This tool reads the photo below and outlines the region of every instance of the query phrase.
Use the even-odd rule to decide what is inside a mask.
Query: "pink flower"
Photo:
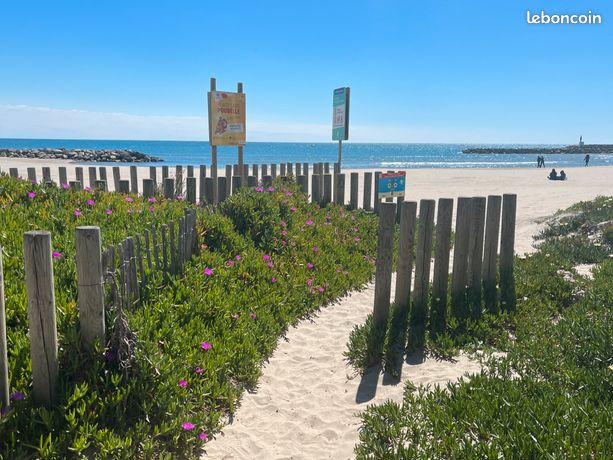
[[[250,313],[250,315],[251,319],[255,320],[257,316],[255,313]]]
[[[125,201],[128,203],[132,203],[134,201],[133,198],[128,196],[128,197],[125,198]]]
[[[84,188],[84,190],[89,191],[93,190],[90,188],[92,187],[87,186]]]
[[[289,209],[293,212],[296,212],[297,210],[297,208],[296,207],[292,207]]]
[[[230,260],[228,260],[227,262],[226,260],[226,264],[225,262],[226,267],[230,267],[234,266],[234,261]]]
[[[28,192],[27,195],[30,199],[32,199],[36,197],[36,193],[34,192]]]
[[[180,201],[184,200],[184,196],[181,194],[180,194],[176,196],[176,199]]]
[[[313,250],[313,252],[317,253],[319,250],[317,246],[316,246],[312,248]]]
[[[92,206],[96,203],[92,200],[90,199],[89,198],[86,202],[87,205]]]
[[[156,202],[156,198],[154,197],[149,197],[148,200],[149,203],[154,203]]]
[[[307,226],[313,225],[313,221],[312,220],[307,220],[305,223],[307,224],[305,225],[309,225]]]
[[[182,424],[182,428],[185,430],[193,430],[195,427],[195,425],[190,422],[183,422]]]
[[[181,379],[180,381],[179,379],[178,385],[183,388],[186,388],[188,386],[188,382],[185,380]]]
[[[357,242],[361,241],[360,240],[360,238],[358,237],[354,237],[354,240]]]
[[[237,261],[240,260],[241,260],[241,256],[240,255],[236,255],[235,258]]]
[[[59,258],[63,255],[60,252],[54,251],[52,254],[53,257],[55,258]]]
[[[287,243],[285,240],[282,240],[281,242],[283,247],[285,247]]]
[[[213,270],[211,268],[207,267],[205,267],[203,271],[203,273],[207,276],[212,276],[213,272]]]
[[[324,288],[323,287],[319,287],[318,290],[321,294],[322,293],[324,292]]]
[[[282,236],[286,236],[288,233],[286,230],[282,230],[281,233]]]
[[[294,195],[293,194],[291,191],[287,191],[286,194],[286,196],[290,197]]]
[[[286,227],[287,225],[287,223],[286,222],[282,220],[281,222],[280,220],[280,226],[282,227]]]
[[[273,192],[274,191],[274,187],[270,186],[270,188],[269,186],[267,190],[270,192]]]
[[[313,282],[313,279],[308,279],[307,281],[307,285],[310,286],[312,286]]]
[[[270,259],[270,256],[265,254],[263,256],[263,260],[265,261]]]
[[[274,266],[273,262],[269,262],[265,264],[270,268],[273,268]]]
[[[208,435],[206,433],[202,432],[199,435],[199,439],[203,441],[209,440],[208,439]]]
[[[271,278],[271,283],[276,283],[277,281],[278,280],[274,277]]]
[[[64,190],[68,190],[70,188],[69,184],[65,183],[64,184],[63,182],[62,187]]]
[[[150,208],[149,206],[149,211],[153,213],[154,211],[155,213],[155,209],[152,205]]]
[[[77,209],[75,209],[73,213],[75,217],[76,216],[81,216],[81,211]]]
[[[313,269],[314,267],[314,265],[313,264],[309,262],[308,264],[307,262],[307,268],[309,269]]]
[[[107,215],[110,215],[114,212],[110,209],[106,209],[105,212]]]
[[[195,373],[199,374],[199,375],[204,373],[204,369],[200,367],[196,367],[195,372]]]
[[[201,349],[206,350],[208,350],[212,348],[212,345],[208,342],[202,342],[200,345]]]
[[[255,186],[255,191],[259,192],[263,192],[264,188],[261,186],[257,186],[256,188]]]
[[[133,209],[132,210],[131,208],[127,210],[128,215],[129,214],[132,214],[134,212]]]

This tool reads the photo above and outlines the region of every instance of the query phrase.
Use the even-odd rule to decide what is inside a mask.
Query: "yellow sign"
[[[243,145],[246,141],[245,93],[237,93],[214,91],[208,92],[209,120],[209,141],[212,146],[225,145]]]

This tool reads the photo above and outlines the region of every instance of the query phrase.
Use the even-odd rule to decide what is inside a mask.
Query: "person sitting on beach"
[[[561,169],[559,177],[560,180],[566,180],[566,174],[563,169],[562,171]]]
[[[549,180],[557,180],[558,178],[558,177],[557,173],[555,169],[552,169],[548,177]]]

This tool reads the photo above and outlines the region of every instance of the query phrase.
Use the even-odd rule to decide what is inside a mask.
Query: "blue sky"
[[[205,96],[211,76],[216,76],[219,90],[234,90],[237,81],[243,81],[247,95],[248,141],[330,141],[333,88],[351,86],[350,140],[365,142],[479,142],[571,143],[582,133],[587,142],[613,142],[613,3],[609,0],[574,1],[570,0],[403,0],[278,2],[140,1],[62,1],[44,2],[3,0],[0,6],[0,137],[206,140],[207,136]],[[602,25],[527,25],[525,11],[552,13],[583,13],[591,10],[603,17]]]

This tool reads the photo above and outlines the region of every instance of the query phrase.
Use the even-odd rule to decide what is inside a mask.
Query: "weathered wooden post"
[[[468,262],[467,279],[469,306],[472,317],[476,319],[481,316],[481,303],[482,299],[481,292],[481,282],[483,250],[484,227],[486,204],[486,197],[473,197],[471,204],[471,220],[469,234]]]
[[[199,168],[199,202],[202,204],[208,201],[206,197],[206,185],[205,181],[207,173],[206,172],[206,165],[200,165]]]
[[[126,258],[128,271],[128,277],[130,288],[130,292],[131,296],[129,300],[135,303],[140,301],[140,293],[137,272],[134,238],[130,236],[126,238],[124,248],[126,254]]]
[[[359,177],[359,173],[355,172],[350,174],[350,200],[349,205],[350,209],[354,210],[358,208],[358,199]]]
[[[484,303],[486,309],[492,313],[498,313],[499,310],[497,302],[497,261],[501,208],[501,196],[489,195],[487,201],[487,212],[485,234],[484,254],[482,272],[482,279]]]
[[[401,211],[398,252],[397,271],[395,294],[394,302],[399,313],[404,317],[408,317],[408,311],[413,263],[413,253],[415,237],[417,202],[403,202],[401,206]]]
[[[395,204],[383,204],[381,210],[379,221],[377,244],[374,303],[373,320],[374,330],[385,331],[389,312],[391,289],[392,261],[395,219]]]
[[[449,265],[451,242],[452,214],[453,214],[453,199],[441,198],[438,202],[436,229],[435,257],[432,289],[430,323],[430,330],[435,337],[445,332],[447,316],[447,299],[449,276]]]
[[[176,165],[175,168],[175,196],[179,195],[183,195],[184,187],[183,170],[183,166],[181,165]]]
[[[89,166],[88,169],[89,183],[89,187],[93,189],[97,180],[97,170],[95,166]]]
[[[302,174],[306,176],[307,178],[307,185],[309,182],[309,163],[307,162],[303,162],[302,169]],[[308,195],[308,190],[307,193]]]
[[[2,256],[2,249],[0,246],[0,413],[4,413],[8,408],[10,403],[9,396],[8,363],[7,333],[6,332],[6,315],[5,310],[4,287],[3,265]]]
[[[287,162],[286,172],[286,176],[290,176],[293,175],[293,163],[291,162]]]
[[[187,177],[194,177],[194,166],[192,165],[188,165],[187,168]]]
[[[63,186],[68,183],[67,174],[67,168],[62,166],[58,168],[59,174],[59,181],[61,186]]]
[[[363,201],[363,209],[368,211],[372,209],[371,203],[372,187],[372,172],[365,172],[364,175]]]
[[[162,246],[162,253],[163,269],[164,273],[168,273],[169,269],[168,250],[168,227],[166,224],[162,224],[161,228]]]
[[[120,168],[116,166],[115,165],[112,169],[114,185],[114,191],[119,193],[120,189],[120,183],[121,179],[120,172]]]
[[[143,197],[147,198],[152,197],[154,196],[155,192],[155,183],[153,179],[143,179]]]
[[[226,177],[218,177],[218,189],[217,187],[218,195],[218,201],[219,203],[224,202],[228,195],[227,193],[228,187],[229,182]]]
[[[299,186],[302,193],[307,194],[308,194],[308,187],[307,176],[305,175],[299,175],[297,178],[297,182]]]
[[[378,214],[381,201],[379,198],[379,181],[381,173],[380,171],[376,171],[374,175],[374,196],[373,209],[376,214]]]
[[[81,190],[82,188],[81,183],[78,181],[70,181],[69,184],[70,189],[75,190]]]
[[[332,177],[329,173],[323,175],[323,186],[324,184],[323,193],[323,197],[322,201],[324,205],[326,205],[330,203],[332,198]]]
[[[298,177],[301,175],[302,175],[301,167],[301,163],[297,162],[295,165],[295,176]]]
[[[27,176],[29,181],[33,183],[37,183],[37,179],[36,168],[34,167],[28,167],[27,170]]]
[[[94,183],[93,188],[92,186],[93,189],[105,192],[107,191],[107,184],[106,180],[96,180]]]
[[[273,180],[276,178],[277,174],[277,165],[275,164],[271,164],[270,171],[271,169],[271,173],[270,175],[272,176]]]
[[[148,229],[144,229],[143,233],[144,237],[145,246],[145,250],[148,270],[152,271],[152,260],[150,246],[150,233]]]
[[[175,225],[173,221],[168,222],[169,236],[169,246],[170,266],[170,270],[173,275],[177,273],[177,250],[175,242],[176,233],[175,230]]]
[[[312,187],[311,201],[314,203],[321,203],[320,186],[321,177],[323,177],[319,174],[314,174],[310,177],[312,177]]]
[[[100,166],[98,169],[99,175],[99,179],[102,180],[109,182],[108,181],[107,172],[107,168],[103,166]]]
[[[130,166],[130,192],[134,194],[138,194],[138,180],[137,167],[135,166]]]
[[[173,178],[168,177],[163,180],[164,190],[164,198],[167,199],[174,199],[175,186]]]
[[[242,177],[239,175],[235,175],[237,176],[232,176],[232,181],[231,194],[233,195],[237,193],[241,187],[242,185]]]
[[[329,162],[325,162],[324,165],[324,174],[330,174],[330,164]]]
[[[100,228],[93,226],[76,227],[75,239],[76,247],[76,263],[78,287],[78,303],[81,340],[86,350],[92,350],[96,339],[102,348],[106,347],[105,327],[104,284],[101,251],[101,243]]]
[[[160,254],[159,256],[160,248],[157,239],[157,229],[158,228],[154,227],[151,230],[151,238],[152,242],[153,250],[154,261],[156,269],[160,269],[161,266],[160,261]]]
[[[76,180],[81,183],[81,187],[85,187],[85,183],[84,179],[83,168],[81,167],[77,167],[75,168],[75,172]]]
[[[412,306],[409,319],[410,331],[408,338],[409,348],[414,349],[423,346],[425,341],[425,323],[427,316],[427,311],[432,245],[432,240],[435,206],[435,200],[420,200],[419,219],[417,241],[415,269],[415,277]]]
[[[119,183],[119,192],[124,194],[128,194],[130,191],[130,181],[128,180],[120,180]]]
[[[18,178],[19,176],[18,168],[9,168],[9,173],[10,177],[14,178]]]
[[[32,231],[24,233],[24,253],[26,292],[28,311],[33,386],[32,393],[34,400],[49,407],[56,402],[57,398],[59,369],[53,270],[51,248],[51,233],[44,231]]]
[[[264,177],[263,175],[262,182],[263,186],[270,186],[272,185],[273,177],[270,175],[265,175]]]
[[[469,312],[466,295],[467,279],[468,254],[471,208],[471,198],[459,197],[457,203],[453,263],[453,268],[451,288],[451,311],[454,317],[462,321],[467,320]]]
[[[516,305],[514,275],[513,261],[516,219],[516,206],[517,194],[503,194],[502,219],[499,266],[500,274],[500,287],[501,309],[504,311],[513,311]]]
[[[42,167],[43,183],[46,184],[50,182],[52,182],[51,175],[51,171],[50,167]]]
[[[253,175],[256,179],[256,183],[258,179],[259,169],[258,164],[253,164],[252,167],[252,177]]]
[[[162,168],[162,183],[164,179],[169,178],[169,166],[165,165],[163,165]]]
[[[224,198],[230,196],[232,191],[231,189],[232,183],[231,181],[233,173],[232,165],[226,165],[225,184],[225,189]],[[219,202],[224,201],[221,199],[219,199]]]
[[[149,169],[149,179],[153,180],[154,184],[157,184],[157,168],[154,166],[150,166]]]
[[[192,176],[188,176],[186,180],[186,198],[189,203],[195,204],[196,202],[196,178]]]
[[[215,203],[214,198],[214,190],[216,187],[215,181],[213,177],[206,177],[205,180],[205,202],[208,204],[213,204]]]
[[[262,164],[261,169],[261,174],[262,178],[267,175],[268,175],[268,165],[266,164]]]
[[[336,203],[342,206],[344,206],[345,202],[345,185],[346,183],[345,178],[345,174],[339,174],[336,174],[336,186],[337,190],[336,199]]]
[[[135,250],[135,263],[137,266],[140,277],[140,290],[142,293],[142,288],[146,283],[145,272],[143,262],[143,257],[141,243],[140,235],[136,234],[134,238]],[[139,298],[140,301],[140,295]]]
[[[286,176],[286,165],[285,163],[281,163],[280,166],[280,175],[282,176]]]

